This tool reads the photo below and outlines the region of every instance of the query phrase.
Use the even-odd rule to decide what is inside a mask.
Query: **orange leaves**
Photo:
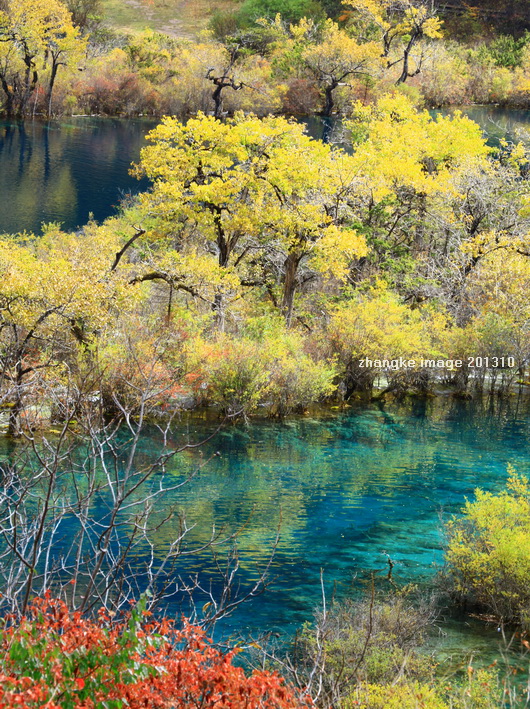
[[[88,620],[75,613],[70,613],[62,601],[48,597],[35,601],[27,617],[18,622],[10,618],[0,635],[0,707],[14,707],[28,709],[35,707],[85,709],[104,707],[154,708],[269,709],[292,709],[310,705],[299,700],[276,673],[254,671],[248,678],[241,667],[235,667],[232,662],[236,651],[224,653],[217,649],[206,636],[203,630],[184,621],[182,629],[177,630],[169,620],[145,623],[146,612],[136,609],[120,623],[111,626],[109,615],[99,612],[97,621]]]

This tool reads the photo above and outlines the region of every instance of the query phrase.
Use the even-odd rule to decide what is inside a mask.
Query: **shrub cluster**
[[[262,709],[295,709],[310,705],[297,699],[295,694],[276,673],[256,671],[247,676],[241,667],[236,667],[233,662],[235,651],[224,653],[215,647],[200,628],[185,623],[180,631],[168,620],[154,622],[140,604],[122,621],[116,623],[102,610],[96,620],[89,620],[76,613],[70,613],[64,603],[49,596],[35,601],[26,617],[19,620],[7,617],[0,631],[0,706],[21,709],[44,707],[51,709],[157,708]]]

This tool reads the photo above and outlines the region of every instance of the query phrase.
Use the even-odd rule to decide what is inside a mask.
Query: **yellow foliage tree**
[[[376,40],[380,43],[381,55],[385,60],[388,68],[396,66],[400,67],[400,73],[397,79],[396,84],[403,83],[410,77],[419,73],[421,69],[421,60],[417,63],[415,69],[411,68],[411,53],[415,45],[424,37],[434,39],[441,37],[441,20],[437,17],[434,3],[429,0],[344,0],[343,4],[354,12],[354,20],[362,26],[362,31],[370,34],[374,27],[376,31]]]
[[[30,100],[40,83],[42,70],[47,76],[46,101],[46,111],[49,116],[52,110],[52,94],[59,68],[76,61],[82,56],[86,45],[86,39],[81,38],[79,31],[72,23],[70,11],[58,0],[6,0],[5,8],[0,10],[0,81],[5,97],[5,110],[8,116],[25,116],[30,110]]]
[[[331,20],[327,20],[322,31],[321,41],[317,44],[310,45],[302,54],[302,59],[311,74],[324,93],[325,99],[323,114],[327,116],[331,115],[334,105],[334,92],[338,87],[346,85],[352,77],[361,75],[368,76],[377,68],[380,51],[378,43],[374,42],[360,43],[341,29]]]
[[[440,346],[447,321],[444,315],[428,309],[412,309],[401,302],[397,295],[388,289],[384,283],[379,283],[364,297],[359,296],[341,303],[331,310],[327,333],[330,352],[338,357],[343,381],[345,398],[349,398],[355,391],[371,389],[375,377],[383,371],[392,371],[391,363],[401,358],[406,361],[415,360],[415,365],[411,367],[411,372],[419,367],[421,359],[440,355]]]
[[[363,174],[369,179],[369,187],[375,198],[379,200],[403,187],[428,195],[443,192],[457,194],[457,189],[454,185],[454,176],[459,167],[473,165],[479,168],[485,164],[485,159],[491,152],[478,125],[457,111],[451,116],[430,115],[428,111],[417,110],[409,99],[401,94],[388,95],[382,97],[374,106],[357,105],[353,119],[348,124],[352,132],[355,149],[354,158]]]
[[[516,475],[512,473],[508,480],[507,489],[495,494],[477,489],[475,501],[466,501],[462,517],[451,520],[447,526],[448,536],[447,562],[456,592],[463,597],[470,599],[495,615],[498,619],[523,622],[527,627],[530,621],[529,609],[530,605],[529,583],[530,577],[530,511],[528,479]]]
[[[312,261],[315,267],[324,270],[366,253],[364,238],[345,225],[340,205],[344,189],[342,163],[347,157],[305,134],[303,127],[283,118],[258,119],[252,116],[239,115],[224,124],[212,117],[201,115],[183,124],[169,117],[149,135],[150,145],[143,149],[137,175],[146,174],[153,182],[153,189],[139,198],[144,214],[155,222],[148,235],[153,239],[163,234],[178,242],[178,251],[216,253],[219,268],[239,272],[242,286],[256,284],[249,257],[269,255],[278,260],[283,282],[281,309],[289,323],[291,319],[294,295],[299,286],[298,275],[302,262]],[[224,322],[225,299],[218,293],[213,304],[221,327]],[[326,253],[333,258],[324,259]]]
[[[107,326],[109,315],[116,307],[125,309],[135,303],[131,290],[121,272],[111,269],[112,259],[120,241],[111,229],[89,225],[82,234],[64,234],[51,224],[39,240],[25,240],[5,237],[0,240],[0,322],[3,382],[14,401],[11,411],[10,430],[14,434],[18,429],[19,416],[23,407],[24,383],[27,377],[41,370],[45,372],[66,364],[65,353],[74,351],[79,346],[85,349],[90,347],[96,333]]]

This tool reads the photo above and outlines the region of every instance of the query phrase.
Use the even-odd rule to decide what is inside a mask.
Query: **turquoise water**
[[[529,473],[530,403],[515,397],[503,402],[457,401],[448,398],[389,405],[357,405],[342,412],[330,411],[280,422],[264,420],[227,427],[197,452],[182,455],[174,461],[172,472],[179,476],[210,460],[174,499],[185,513],[188,523],[194,526],[188,541],[199,545],[208,538],[213,525],[229,532],[246,525],[239,538],[241,587],[247,588],[269,557],[278,524],[282,533],[271,571],[274,581],[266,593],[241,607],[222,627],[231,633],[245,635],[268,631],[291,635],[311,614],[320,601],[320,572],[322,568],[327,592],[340,596],[361,591],[374,571],[384,589],[387,570],[386,553],[394,560],[394,581],[404,584],[413,581],[427,587],[443,563],[442,519],[459,511],[466,497],[472,497],[477,486],[499,491],[506,483],[508,463],[522,473]],[[440,622],[446,636],[439,640],[445,654],[463,648],[495,653],[499,639],[496,629],[466,619],[466,624],[454,619]],[[220,584],[210,550],[181,562],[181,574],[199,572],[215,586]],[[172,438],[175,445],[185,440],[198,441],[210,432],[214,424],[193,418]],[[161,552],[173,534],[166,532]],[[171,609],[179,608],[177,598]]]
[[[165,519],[170,506],[185,515],[189,530],[173,580],[199,575],[202,584],[219,596],[223,581],[208,543],[214,526],[225,538],[238,531],[239,571],[236,578],[242,593],[249,589],[269,560],[278,528],[281,536],[269,572],[270,585],[266,592],[246,603],[216,629],[225,636],[249,638],[270,632],[285,640],[311,617],[321,601],[321,571],[328,599],[364,593],[374,573],[379,590],[387,589],[387,554],[394,562],[393,579],[399,586],[413,582],[428,591],[443,563],[443,521],[459,511],[478,486],[494,491],[504,488],[510,464],[520,473],[530,473],[530,399],[514,395],[506,399],[463,401],[442,397],[396,403],[358,404],[345,409],[322,410],[282,421],[260,419],[225,426],[203,445],[177,454],[168,464],[167,475],[177,484],[195,472],[194,478],[155,505],[153,524]],[[487,662],[500,656],[502,641],[496,627],[466,617],[451,615],[449,609],[443,611],[432,645],[440,657],[455,661],[471,651]],[[186,416],[173,427],[168,445],[174,448],[203,441],[220,425],[215,413]],[[155,555],[161,558],[180,532],[178,517],[154,533]],[[155,430],[145,430],[137,464],[144,466],[161,450],[160,434]],[[174,594],[163,609],[176,617],[189,609],[185,596]],[[66,519],[52,556],[60,556],[62,544],[70,545],[75,523]],[[105,492],[97,496],[93,517],[103,522],[108,511]],[[217,547],[218,561],[222,568],[230,545]],[[8,458],[14,453],[5,439],[0,441],[1,452]],[[138,550],[137,578],[141,590],[142,550]],[[209,599],[198,594],[195,598],[198,609]],[[510,655],[517,655],[522,648],[517,640]]]

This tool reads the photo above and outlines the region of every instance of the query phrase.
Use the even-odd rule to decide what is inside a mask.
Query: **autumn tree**
[[[390,370],[381,363],[401,357],[419,362],[422,357],[427,358],[440,354],[439,346],[441,333],[446,325],[446,318],[428,309],[412,309],[390,290],[384,282],[379,282],[365,294],[359,294],[338,304],[330,309],[329,319],[324,340],[329,348],[329,353],[337,357],[344,396],[347,400],[355,391],[370,391],[376,376],[385,371],[391,388],[396,384],[392,379],[402,376],[403,372]],[[420,375],[417,379],[421,384],[421,374],[416,367],[410,367],[409,376]],[[370,359],[370,364],[366,365],[366,358]]]
[[[214,117],[219,118],[223,115],[223,95],[227,88],[235,91],[239,91],[244,88],[245,84],[243,82],[236,79],[236,69],[241,49],[237,46],[233,46],[228,50],[226,60],[223,66],[217,70],[213,67],[208,67],[205,77],[214,87],[212,95],[214,106]]]
[[[477,174],[487,166],[490,150],[486,144],[479,126],[460,114],[433,117],[426,111],[418,111],[406,97],[400,94],[384,96],[373,106],[357,105],[349,123],[354,149],[352,159],[363,182],[350,196],[370,246],[370,252],[361,269],[352,274],[353,282],[382,271],[388,279],[413,298],[425,296],[425,275],[432,275],[429,267],[440,252],[447,251],[446,238],[439,228],[440,221],[445,219],[452,201],[459,193],[458,176],[466,172]],[[408,278],[414,271],[417,277],[415,285]],[[420,275],[417,270],[424,267],[425,271]]]
[[[424,38],[441,38],[441,22],[436,13],[436,9],[432,0],[345,0],[344,5],[351,9],[353,21],[357,26],[359,32],[379,42],[382,56],[386,63],[387,68],[400,67],[400,72],[396,84],[404,83],[408,78],[421,72],[421,58],[413,68],[411,64],[413,48]]]
[[[302,59],[309,72],[323,92],[325,97],[323,115],[330,116],[334,107],[334,91],[341,86],[348,86],[351,79],[356,76],[370,76],[377,65],[377,59],[380,53],[379,46],[376,42],[359,43],[331,20],[327,20],[322,31],[321,42],[310,46],[303,52]]]
[[[183,124],[168,117],[148,136],[152,145],[143,149],[137,175],[145,174],[154,182],[152,190],[141,197],[140,202],[147,218],[156,220],[148,235],[156,239],[161,233],[170,234],[177,252],[199,250],[216,256],[217,264],[212,261],[212,274],[236,274],[241,286],[265,284],[258,268],[269,255],[278,267],[283,290],[279,305],[287,320],[291,321],[294,295],[300,285],[299,272],[303,262],[311,262],[315,269],[326,272],[341,268],[343,261],[364,254],[364,239],[348,226],[344,213],[345,203],[342,197],[347,172],[342,164],[346,156],[309,137],[302,126],[281,118],[258,119],[239,115],[232,121],[222,123],[212,117],[200,116]],[[213,304],[220,326],[224,321],[225,297],[218,293]]]
[[[46,112],[50,114],[53,90],[59,68],[75,61],[83,53],[84,42],[79,37],[79,30],[74,26],[68,9],[58,0],[48,2],[29,0],[9,0],[5,10],[0,10],[0,81],[5,97],[5,111],[8,116],[24,117],[30,110],[30,100],[43,80],[41,75],[47,76],[46,101]]]
[[[424,274],[428,268],[437,285],[436,291],[459,325],[466,325],[471,319],[489,312],[502,312],[503,316],[516,317],[522,332],[526,327],[521,286],[525,281],[525,262],[529,261],[530,253],[528,199],[528,181],[520,178],[528,159],[522,146],[506,146],[478,163],[466,160],[454,169],[452,177],[440,197],[429,199],[429,208],[424,220],[423,249],[425,256]]]
[[[11,404],[10,411],[9,432],[16,435],[20,429],[20,417],[24,407],[24,399],[32,390],[31,382],[37,374],[56,371],[59,380],[59,373],[68,363],[67,353],[71,354],[70,362],[75,361],[75,351],[78,346],[86,351],[92,343],[95,333],[103,327],[112,308],[121,303],[122,307],[127,308],[127,284],[116,270],[110,271],[114,255],[120,242],[110,229],[89,225],[81,235],[63,233],[51,225],[39,240],[26,242],[5,237],[0,241],[0,271],[2,275],[0,288],[1,378],[3,399]]]
[[[528,610],[529,604],[528,581],[530,573],[530,548],[528,535],[530,515],[528,478],[517,476],[510,467],[506,488],[495,494],[477,488],[474,500],[467,500],[460,516],[452,518],[446,526],[448,540],[447,549],[448,575],[455,593],[461,600],[469,600],[493,615],[500,621],[514,621],[528,627]]]

